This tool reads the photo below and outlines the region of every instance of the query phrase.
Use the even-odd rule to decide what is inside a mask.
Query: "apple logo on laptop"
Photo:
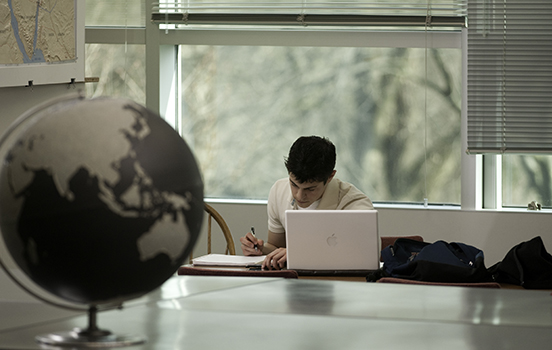
[[[333,234],[327,238],[327,244],[330,246],[336,246],[338,244],[337,239],[334,232],[334,234]]]

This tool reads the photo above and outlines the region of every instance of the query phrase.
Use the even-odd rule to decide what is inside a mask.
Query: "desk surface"
[[[105,311],[98,315],[99,326],[118,334],[145,335],[149,340],[143,345],[126,347],[122,349],[224,349],[228,348],[255,349],[370,349],[549,349],[552,338],[550,332],[552,325],[552,294],[548,291],[512,290],[364,283],[312,280],[290,280],[275,278],[176,276],[165,283],[159,290],[132,302],[122,310]],[[37,320],[38,314],[44,312],[45,306],[37,303],[25,303],[25,315],[20,314],[17,325],[10,326],[9,321],[19,309],[17,303],[5,301],[0,303],[0,349],[45,349],[33,340],[39,334],[71,330],[75,327],[85,327],[87,323],[86,315],[52,313]]]

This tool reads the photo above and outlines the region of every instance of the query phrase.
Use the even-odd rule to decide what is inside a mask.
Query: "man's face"
[[[333,175],[325,182],[309,182],[301,183],[295,178],[293,174],[289,174],[289,178],[291,191],[293,196],[299,207],[306,208],[322,197],[326,188],[333,176]]]

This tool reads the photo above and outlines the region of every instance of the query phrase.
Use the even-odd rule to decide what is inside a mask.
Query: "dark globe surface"
[[[48,105],[26,117],[20,127],[14,129],[2,145],[4,158],[0,173],[0,227],[5,244],[16,263],[31,280],[42,288],[67,301],[91,305],[119,302],[142,295],[158,287],[172,275],[188,256],[200,232],[203,215],[203,183],[194,157],[186,143],[171,126],[156,114],[130,100],[109,98],[86,99],[74,96]]]

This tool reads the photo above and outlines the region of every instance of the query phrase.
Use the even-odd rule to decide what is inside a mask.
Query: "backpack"
[[[489,268],[489,271],[497,282],[507,283],[521,286],[527,289],[552,289],[552,257],[546,250],[541,237],[537,236],[530,240],[519,244],[510,249],[502,261]]]
[[[439,241],[434,243],[422,242],[404,238],[398,238],[394,244],[384,248],[381,253],[383,263],[383,267],[378,273],[367,276],[367,281],[373,281],[383,277],[393,277],[430,282],[463,283],[492,282],[492,277],[485,266],[483,252],[478,248],[462,243]]]

